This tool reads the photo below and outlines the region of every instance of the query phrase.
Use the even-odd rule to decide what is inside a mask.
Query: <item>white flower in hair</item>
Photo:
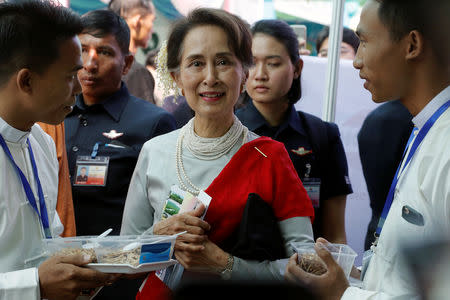
[[[159,82],[158,86],[163,90],[163,98],[173,94],[175,103],[176,99],[180,94],[178,87],[173,79],[170,74],[167,64],[168,59],[167,46],[167,40],[163,41],[160,49],[156,58],[157,67],[156,71]]]

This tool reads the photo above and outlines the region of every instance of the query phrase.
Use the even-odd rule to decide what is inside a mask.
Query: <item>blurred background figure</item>
[[[359,44],[359,39],[353,30],[345,27],[343,29],[343,35],[342,39],[341,46],[340,58],[345,59],[354,60]],[[329,45],[328,47],[329,35],[329,26],[323,28],[323,30],[319,32],[316,42],[316,49],[319,57],[328,57],[328,51]]]
[[[450,237],[445,237],[445,235],[432,234],[429,241],[427,242],[404,246],[404,252],[409,270],[416,282],[422,300],[435,300],[448,299],[450,292]]]
[[[112,0],[109,4],[109,9],[113,11],[120,16],[124,18],[130,30],[130,42],[129,51],[134,57],[138,48],[146,48],[153,31],[153,23],[155,19],[155,9],[151,0]],[[146,100],[155,104],[155,100],[153,94],[155,86],[155,81],[153,76],[145,67],[134,59],[133,63],[128,73],[123,77],[123,81],[126,83],[131,95]]]
[[[156,69],[157,67],[156,58],[158,54],[158,50],[157,49],[150,51],[147,55],[145,65],[147,69],[151,74],[154,79],[155,82],[153,96],[154,96],[155,104],[160,107],[164,106],[163,105],[163,100],[164,98],[162,89],[160,87],[159,80],[157,76]]]
[[[228,281],[209,279],[207,279],[202,282],[191,282],[188,284],[181,285],[178,289],[175,290],[173,300],[195,300],[199,299],[199,294],[200,289],[205,295],[214,295],[214,300],[248,300],[251,294],[253,299],[274,299],[293,300],[304,299],[313,300],[317,299],[311,291],[299,285],[294,285],[287,282],[271,281],[232,280]]]

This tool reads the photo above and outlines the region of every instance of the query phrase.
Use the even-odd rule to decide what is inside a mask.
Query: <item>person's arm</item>
[[[227,263],[229,254],[225,252],[209,240],[204,244],[205,249],[199,252],[177,251],[175,253],[177,259],[187,270],[201,270],[214,273],[218,273],[224,269]],[[253,261],[234,257],[234,259],[231,276],[232,279],[264,279],[271,280],[276,279],[280,280],[283,278],[280,271],[280,265],[275,261]],[[295,217],[279,222],[281,234],[283,235],[285,249],[288,256],[294,253],[290,244],[292,242],[313,242],[311,222],[309,217]]]
[[[340,300],[354,300],[352,299],[364,300],[413,299],[419,299],[414,295],[393,296],[383,292],[371,291],[355,287],[351,287],[342,269],[337,263],[329,252],[320,244],[325,244],[329,242],[320,237],[317,241],[315,249],[317,254],[326,265],[327,271],[321,275],[314,275],[306,272],[298,265],[298,255],[294,254],[289,260],[285,274],[285,279],[293,283],[302,285],[315,293],[318,299]]]
[[[41,264],[38,269],[40,297],[46,299],[60,299],[65,300],[76,299],[84,289],[90,289],[107,285],[110,285],[118,279],[121,275],[117,274],[110,274],[104,273],[91,269],[82,267],[91,262],[91,256],[75,255],[72,256],[54,256],[48,259]]]
[[[19,299],[34,299],[38,300],[42,298],[49,299],[62,299],[67,300],[74,299],[79,296],[81,290],[93,288],[111,284],[118,279],[120,275],[116,274],[106,274],[90,269],[81,267],[90,262],[90,258],[85,258],[80,254],[75,256],[62,257],[56,256],[52,257],[43,262],[38,268],[32,268],[3,273],[0,273],[0,300]]]
[[[203,249],[201,245],[206,239],[205,232],[210,229],[209,224],[199,218],[202,215],[205,208],[203,205],[198,206],[196,210],[188,213],[178,214],[154,224],[154,217],[155,209],[151,204],[149,200],[148,189],[149,189],[147,176],[148,166],[151,166],[151,162],[152,152],[150,143],[146,143],[142,149],[137,162],[130,184],[124,210],[120,235],[139,235],[145,232],[150,235],[170,235],[185,231],[189,231],[177,239],[174,249],[182,249],[196,251]]]
[[[322,207],[322,216],[324,221],[322,227],[323,237],[329,241],[335,243],[346,244],[345,217],[346,195],[341,195],[332,197],[323,202]]]
[[[240,259],[241,258],[235,258],[232,274],[232,279],[252,279],[276,279],[281,280],[283,276],[280,270],[280,265],[275,261],[263,261],[263,262]],[[314,243],[310,217],[295,217],[279,222],[281,232],[284,242],[285,249],[287,257],[293,254],[293,250],[290,244],[292,242],[297,242]]]
[[[346,243],[345,220],[346,195],[352,193],[352,189],[349,181],[347,160],[337,124],[327,123],[327,132],[329,139],[329,146],[328,157],[324,158],[327,166],[325,173],[322,176],[322,180],[321,199],[320,208],[322,216],[322,236],[333,243]]]
[[[149,203],[147,189],[147,172],[150,161],[150,145],[147,141],[142,148],[133,174],[130,183],[125,203],[120,234],[123,235],[138,235],[147,230],[149,234],[153,234],[153,223],[154,209]]]

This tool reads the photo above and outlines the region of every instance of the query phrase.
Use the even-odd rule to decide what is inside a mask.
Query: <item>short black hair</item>
[[[252,39],[248,23],[239,17],[221,9],[205,8],[198,8],[191,11],[186,17],[178,19],[174,24],[168,38],[167,47],[168,54],[167,57],[167,66],[169,70],[177,70],[180,64],[184,40],[187,34],[193,29],[199,26],[210,25],[219,27],[224,30],[228,38],[229,46],[233,53],[241,63],[246,71],[253,63],[251,48]]]
[[[298,39],[294,31],[285,21],[272,19],[267,19],[256,22],[251,28],[251,32],[254,37],[258,33],[264,34],[270,36],[274,38],[284,45],[289,55],[291,62],[295,65],[299,62],[300,58],[299,54]],[[293,79],[290,90],[288,92],[287,96],[290,104],[295,104],[301,97],[301,84],[300,80],[301,76],[297,78]]]
[[[450,40],[449,36],[450,20],[449,16],[450,10],[450,0],[435,0],[431,1],[427,0],[375,0],[379,3],[378,16],[382,23],[387,27],[393,41],[398,41],[407,35],[411,31],[416,30],[420,32],[430,43],[432,49],[438,60],[448,65],[450,62]]]
[[[42,74],[47,68],[51,64],[60,57],[59,48],[61,44],[79,34],[82,30],[82,24],[79,16],[70,10],[53,1],[33,0],[16,3],[0,3],[0,86],[6,83],[14,73],[23,68],[28,68],[31,70]]]
[[[128,26],[124,19],[112,11],[108,10],[99,9],[88,12],[81,16],[82,26],[83,24],[83,29],[82,33],[91,35],[98,38],[102,38],[108,35],[113,35],[115,38],[121,50],[122,54],[126,55],[129,53],[130,35],[130,31]]]
[[[150,13],[151,14],[155,14],[154,7],[151,0],[111,0],[109,3],[108,8],[113,11],[117,14],[125,18],[137,13],[142,14]]]
[[[351,45],[354,50],[355,54],[357,52],[359,45],[360,42],[358,37],[355,32],[351,29],[346,27],[343,28],[343,33],[342,42],[344,42],[350,45]],[[323,43],[329,36],[329,26],[325,26],[318,34],[316,40],[316,50],[318,53]]]

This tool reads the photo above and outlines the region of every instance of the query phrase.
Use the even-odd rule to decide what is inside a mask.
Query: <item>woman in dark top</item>
[[[313,226],[315,238],[321,236],[334,243],[346,243],[345,224],[345,213],[346,195],[352,192],[348,174],[347,163],[338,128],[335,124],[322,121],[318,118],[303,112],[296,112],[294,105],[301,96],[300,79],[303,63],[299,55],[297,37],[288,24],[279,20],[261,20],[252,27],[253,42],[252,49],[254,64],[250,69],[247,84],[247,92],[251,99],[245,107],[238,110],[236,114],[243,124],[256,133],[263,136],[268,136],[284,144],[299,176],[308,192],[314,207],[316,217]]]

